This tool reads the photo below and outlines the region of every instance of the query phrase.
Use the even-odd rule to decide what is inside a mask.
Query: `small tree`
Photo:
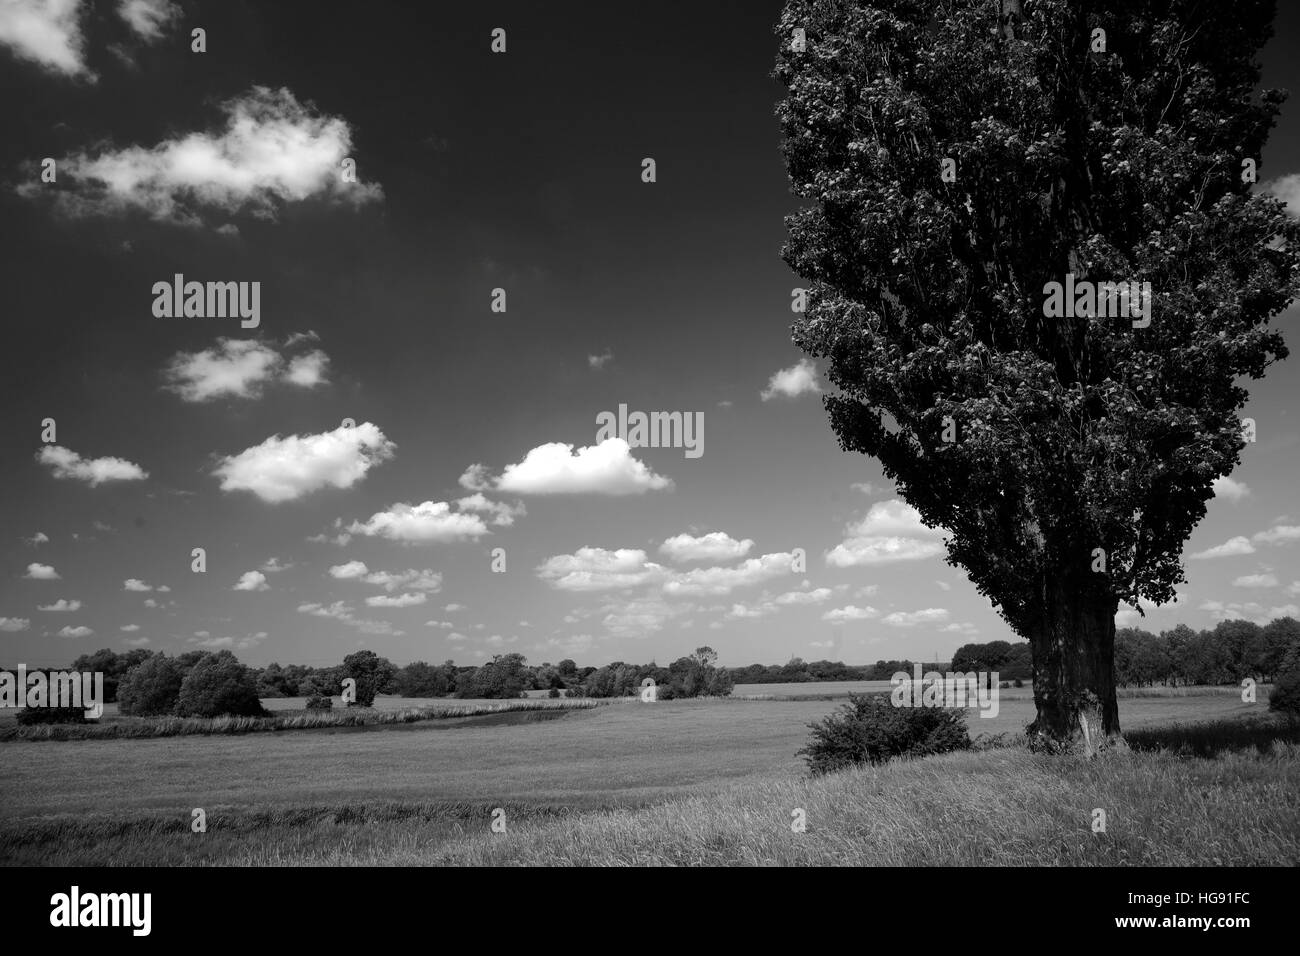
[[[176,711],[184,678],[181,668],[174,659],[160,653],[136,665],[121,678],[118,688],[118,700],[120,712],[125,715],[146,716],[170,714]]]
[[[391,662],[369,650],[363,650],[349,655],[344,658],[341,670],[341,679],[352,678],[356,683],[356,699],[348,705],[372,707],[376,694],[388,692],[398,670]]]
[[[196,662],[181,684],[176,712],[182,716],[214,717],[223,715],[246,716],[259,716],[265,713],[257,694],[256,682],[249,668],[239,662],[230,651],[222,651]]]

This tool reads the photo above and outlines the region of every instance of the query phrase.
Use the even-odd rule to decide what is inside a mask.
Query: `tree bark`
[[[1043,581],[1040,623],[1030,636],[1033,661],[1034,696],[1038,715],[1027,729],[1032,749],[1052,753],[1083,753],[1090,756],[1115,746],[1120,733],[1114,675],[1115,615],[1118,603],[1090,580],[1055,576]]]

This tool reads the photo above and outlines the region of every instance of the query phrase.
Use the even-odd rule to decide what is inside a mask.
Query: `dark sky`
[[[7,369],[0,381],[0,662],[61,663],[97,647],[231,647],[247,662],[333,662],[362,645],[395,659],[473,661],[511,649],[538,660],[668,660],[708,643],[730,664],[803,658],[947,658],[959,643],[1010,637],[1008,629],[894,497],[874,461],[840,452],[788,330],[793,276],[779,260],[789,197],[773,111],[776,2],[430,4],[131,0],[175,17],[133,28],[113,2],[22,0],[0,15],[0,85],[7,91],[0,168]],[[1220,557],[1190,560],[1184,601],[1150,615],[1148,627],[1295,612],[1300,575],[1295,556],[1296,375],[1284,366],[1253,390],[1259,438],[1187,546],[1188,557],[1241,538]],[[681,449],[597,449],[595,415],[620,407],[704,414],[704,455],[688,459]],[[261,325],[243,330],[237,318],[155,317],[151,287],[177,273],[196,280],[261,282]],[[1300,90],[1300,12],[1286,4],[1265,60],[1265,83]],[[1264,180],[1300,173],[1300,114],[1289,108],[1263,161]],[[47,18],[68,43],[34,36],[13,10]],[[42,419],[56,419],[58,455],[39,460]],[[351,156],[361,182],[351,189],[323,173]],[[39,183],[41,158],[59,159],[57,183]],[[360,446],[339,425],[347,417],[375,441]],[[507,53],[489,52],[492,28],[507,30]],[[207,53],[190,52],[192,28],[207,30]],[[193,547],[207,549],[207,573],[191,573]],[[484,464],[479,499],[462,474]],[[495,287],[507,289],[507,312],[488,308]],[[643,158],[656,160],[657,182],[641,182]],[[806,551],[806,572],[790,572],[793,549]],[[493,548],[505,549],[506,572],[491,571]]]

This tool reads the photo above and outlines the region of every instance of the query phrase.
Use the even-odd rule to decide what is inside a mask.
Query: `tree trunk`
[[[1034,694],[1038,717],[1027,729],[1032,749],[1053,753],[1079,752],[1090,756],[1114,746],[1120,733],[1114,676],[1115,599],[1097,589],[1095,581],[1055,577],[1044,582],[1040,624],[1030,636],[1033,661]]]

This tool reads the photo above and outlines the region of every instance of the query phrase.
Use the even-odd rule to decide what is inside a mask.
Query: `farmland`
[[[1133,862],[1188,858],[1297,863],[1298,810],[1283,797],[1300,787],[1294,731],[1269,724],[1263,704],[1243,704],[1235,693],[1138,696],[1121,702],[1121,716],[1129,736],[1166,733],[1173,724],[1213,721],[1247,729],[1261,744],[1200,759],[1147,751],[1098,762],[1051,761],[1014,746],[893,764],[811,781],[796,753],[807,741],[807,724],[837,708],[838,702],[814,699],[621,702],[538,721],[438,720],[359,732],[349,728],[137,740],[13,741],[0,746],[0,860],[12,863],[300,863],[539,862],[544,854],[568,862],[813,862],[833,847],[836,862],[884,858],[869,815],[888,812],[894,828],[937,828],[952,839],[928,851],[960,863],[971,850],[957,848],[957,830],[970,815],[1011,814],[978,838],[988,854],[1017,820],[1029,830],[1010,842],[1028,854],[1051,855],[1059,821],[1100,805],[1143,814],[1150,828],[1175,807],[1186,828],[1165,828],[1179,856],[1149,835],[1126,850]],[[969,717],[972,734],[1016,734],[1033,715],[1029,689],[1007,689],[997,718]],[[823,813],[819,836],[796,845],[786,838],[791,806]],[[1058,862],[1113,862],[1118,849],[1085,839]],[[507,836],[489,833],[490,811],[503,806],[511,825]],[[194,807],[207,813],[207,833],[189,831]],[[687,828],[671,837],[663,828],[671,817]],[[291,709],[295,701],[267,701],[272,708]]]

